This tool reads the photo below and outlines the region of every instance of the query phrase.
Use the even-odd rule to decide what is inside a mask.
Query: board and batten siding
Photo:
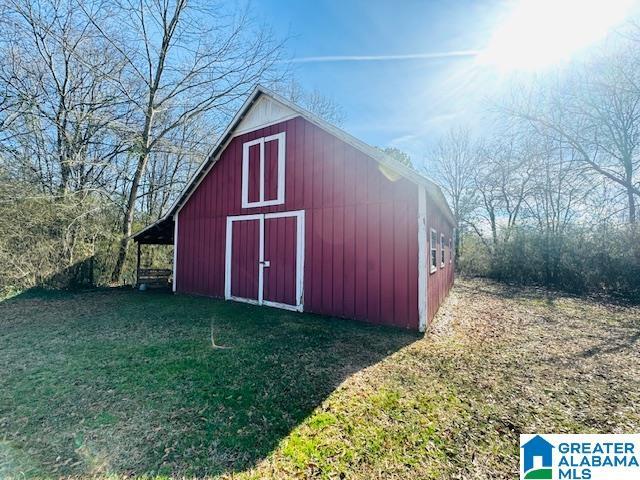
[[[353,318],[411,329],[418,329],[418,235],[417,231],[418,187],[413,182],[389,172],[362,152],[301,117],[297,117],[284,122],[234,137],[207,174],[179,211],[176,288],[178,292],[224,297],[225,279],[225,242],[226,220],[228,216],[301,210],[305,212],[304,311],[333,316]],[[241,208],[242,164],[242,147],[245,142],[280,133],[286,132],[285,204],[264,207]],[[428,307],[429,313],[434,305],[430,299]]]
[[[432,321],[439,307],[446,297],[454,283],[455,255],[451,255],[451,263],[450,260],[449,239],[453,239],[453,233],[454,229],[453,225],[443,214],[436,204],[431,198],[427,197],[426,217],[427,253],[427,318],[429,323]],[[435,230],[437,234],[437,270],[430,274],[430,256],[429,245],[431,228]],[[441,269],[440,254],[441,256],[440,243],[440,235],[444,233],[445,247],[445,266]]]

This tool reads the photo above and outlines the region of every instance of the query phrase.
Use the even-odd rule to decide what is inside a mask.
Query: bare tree
[[[587,197],[591,192],[590,184],[593,180],[594,174],[587,171],[583,168],[575,150],[565,143],[555,142],[542,135],[536,143],[536,150],[533,159],[533,166],[532,187],[529,195],[526,199],[528,214],[535,222],[540,231],[554,235],[562,234],[569,225],[577,221],[580,215],[579,208],[585,204]]]
[[[454,237],[456,242],[455,248],[458,253],[461,249],[462,230],[475,206],[476,195],[474,185],[478,163],[478,146],[471,141],[469,130],[462,128],[450,130],[438,143],[433,151],[429,163],[433,166],[428,170],[434,173],[435,178],[442,187],[452,207],[458,234]]]
[[[527,198],[531,191],[533,174],[535,170],[533,159],[535,154],[530,138],[522,138],[516,135],[502,135],[487,142],[481,147],[474,179],[474,188],[479,196],[482,207],[476,211],[476,218],[470,222],[473,228],[491,253],[496,254],[501,240],[505,242],[509,240],[511,233],[521,219]],[[483,231],[484,225],[488,225],[491,233],[491,242],[487,241]]]
[[[163,2],[124,0],[114,5],[113,19],[119,23],[122,34],[115,37],[94,17],[95,7],[79,1],[78,5],[113,48],[117,50],[126,65],[128,75],[125,82],[120,81],[120,90],[135,109],[135,119],[130,132],[131,138],[130,151],[135,157],[135,168],[128,185],[122,221],[122,238],[112,277],[113,281],[119,281],[127,255],[140,186],[145,174],[152,153],[161,147],[174,131],[195,120],[207,116],[213,126],[220,123],[219,116],[228,116],[239,100],[246,96],[256,83],[269,78],[278,59],[281,44],[275,41],[269,30],[255,26],[245,11],[230,15],[218,13],[222,10],[204,3],[189,3],[185,0]]]
[[[291,78],[276,85],[276,89],[286,98],[327,121],[335,125],[341,125],[344,121],[345,116],[341,107],[332,99],[316,89],[309,91],[305,90],[299,82],[295,78]]]
[[[532,157],[533,169],[531,188],[525,200],[526,206],[525,215],[535,233],[529,235],[537,239],[542,263],[537,266],[543,273],[545,281],[549,284],[555,283],[559,277],[560,264],[565,247],[570,244],[569,232],[581,219],[588,195],[592,194],[592,182],[598,179],[594,173],[584,168],[575,150],[565,143],[553,141],[547,135],[536,135],[535,150]]]
[[[637,176],[640,162],[640,59],[632,46],[614,54],[609,52],[598,57],[585,66],[575,66],[567,75],[543,82],[525,95],[520,95],[503,109],[514,116],[526,120],[541,134],[545,135],[555,142],[562,142],[574,150],[577,159],[586,167],[625,191],[628,223],[635,224],[637,220],[637,198],[640,194],[640,181]]]
[[[142,212],[152,220],[159,218],[169,204],[181,191],[193,173],[206,156],[211,134],[209,126],[200,122],[195,121],[174,130],[170,135],[166,144],[165,148],[159,148],[150,154],[149,164],[141,186]]]
[[[0,124],[5,125],[0,134],[0,143],[11,162],[12,173],[35,178],[43,190],[54,194],[101,188],[109,183],[109,165],[127,149],[120,140],[119,125],[127,121],[128,107],[118,96],[108,77],[121,75],[123,65],[88,20],[67,1],[4,0],[0,26],[7,34],[1,45],[0,83],[4,91],[3,99],[0,103]]]

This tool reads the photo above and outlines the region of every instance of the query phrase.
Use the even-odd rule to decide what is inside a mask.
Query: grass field
[[[195,477],[274,478],[515,478],[518,467],[518,434],[536,432],[636,432],[640,430],[640,309],[569,297],[533,289],[516,289],[482,281],[459,281],[426,337],[403,331],[200,298],[118,290],[77,293],[29,292],[0,303],[0,478]],[[211,332],[217,343],[231,348],[211,349]]]

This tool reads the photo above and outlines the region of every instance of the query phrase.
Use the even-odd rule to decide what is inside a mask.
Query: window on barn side
[[[452,238],[449,238],[449,263],[452,263],[453,253],[453,249]]]
[[[430,231],[430,273],[434,273],[437,269],[437,234],[436,230],[432,229]]]
[[[440,237],[440,242],[441,262],[441,268],[444,268],[445,264],[445,251],[444,234],[441,234]]]
[[[243,144],[242,173],[242,208],[249,208],[262,206],[277,205],[285,203],[285,152],[286,136],[285,131],[277,134],[252,140]]]

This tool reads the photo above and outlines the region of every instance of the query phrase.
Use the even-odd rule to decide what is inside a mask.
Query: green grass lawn
[[[640,309],[568,297],[533,289],[514,289],[479,281],[460,281],[426,336],[353,322],[194,297],[117,290],[76,293],[30,292],[0,303],[0,478],[193,477],[290,478],[515,478],[518,467],[518,434],[540,432],[637,432],[640,428]],[[211,347],[212,330],[215,342],[232,348],[215,350]]]

